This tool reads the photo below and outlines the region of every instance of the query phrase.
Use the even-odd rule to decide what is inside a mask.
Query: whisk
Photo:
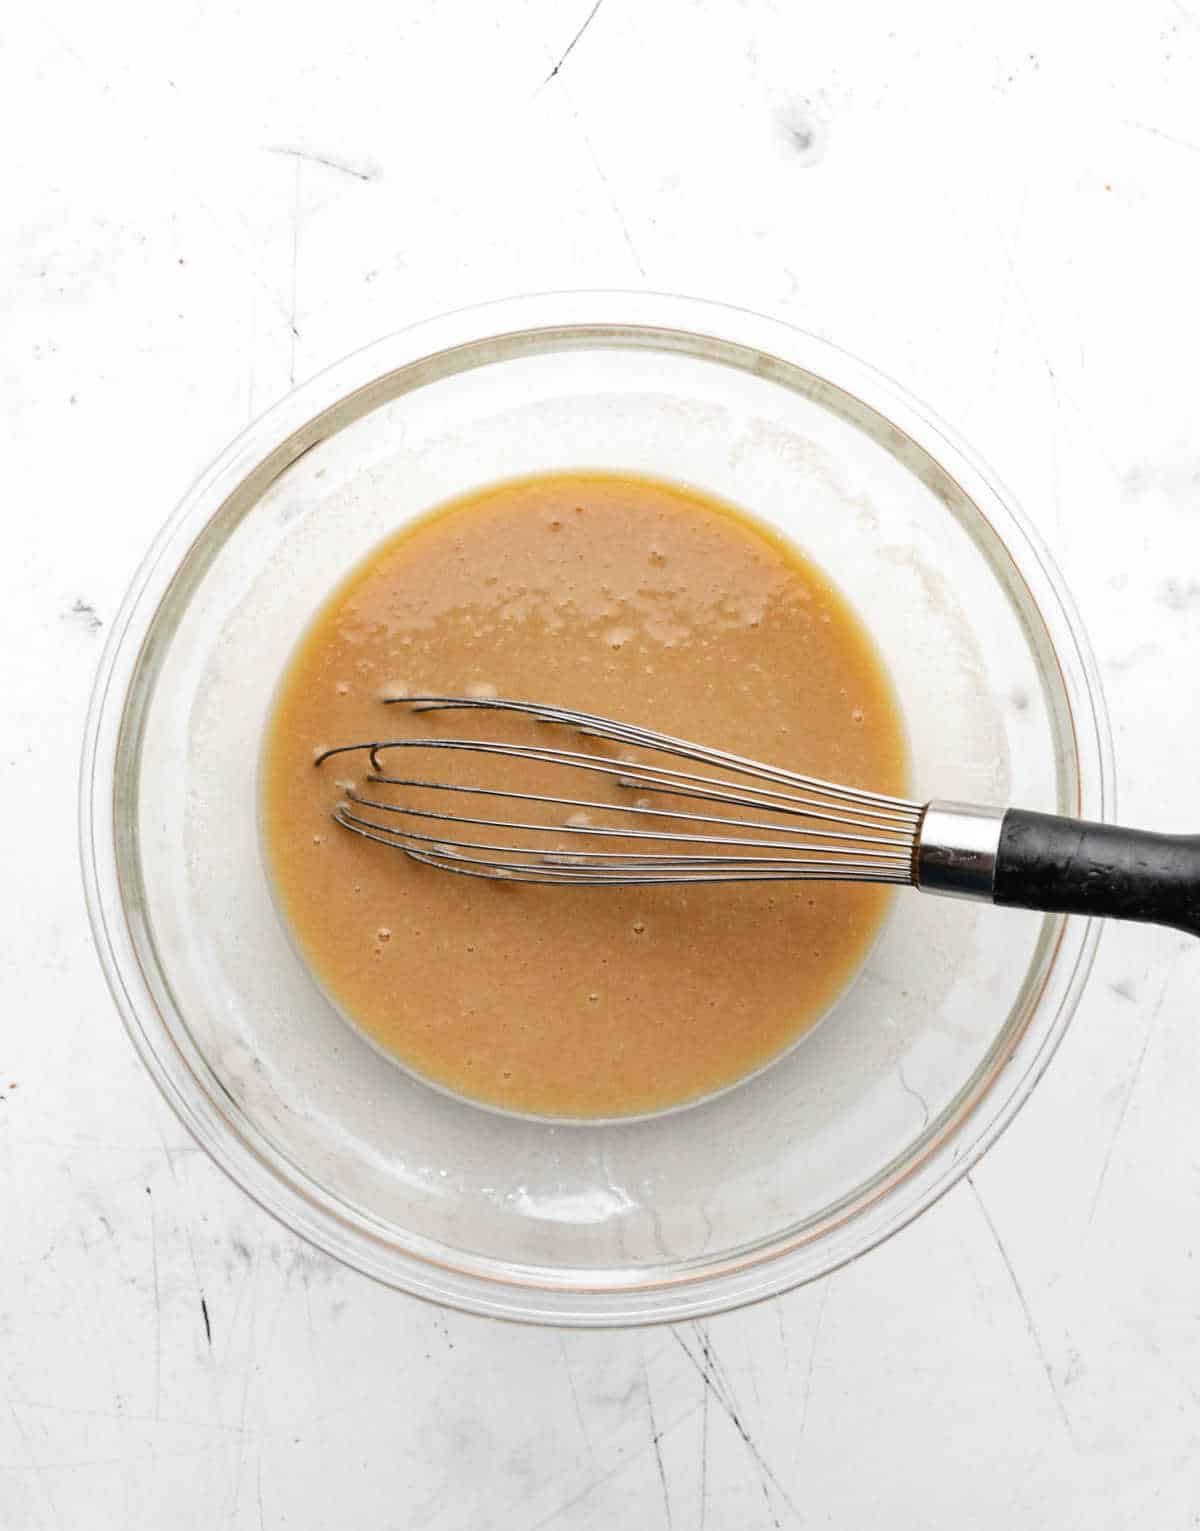
[[[370,768],[361,785],[346,782],[332,816],[345,830],[398,849],[425,866],[476,878],[568,887],[818,880],[909,885],[922,891],[1031,909],[1146,921],[1200,934],[1200,836],[1170,836],[1013,808],[992,808],[938,800],[917,802],[830,782],[604,717],[542,703],[456,696],[420,695],[386,700],[418,713],[462,711],[515,714],[638,754],[617,758],[561,745],[450,737],[393,738],[336,746],[316,756],[318,767],[337,755],[364,754]],[[596,790],[617,789],[610,801],[587,794],[528,792],[488,785],[467,785],[388,771],[391,761],[440,750],[559,768]],[[448,811],[425,805],[426,791],[452,805]],[[398,789],[419,795],[396,800],[375,789]]]

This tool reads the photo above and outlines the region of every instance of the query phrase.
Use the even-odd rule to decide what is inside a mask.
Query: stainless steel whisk
[[[519,714],[600,741],[704,768],[698,772],[652,760],[616,759],[565,747],[463,738],[395,738],[337,746],[317,755],[318,767],[336,756],[363,752],[369,760],[368,786],[431,792],[503,804],[504,817],[434,809],[346,788],[332,815],[342,827],[437,869],[487,879],[570,887],[812,880],[910,885],[929,892],[1033,909],[1142,920],[1200,934],[1200,837],[1168,836],[1024,810],[983,807],[936,800],[920,803],[822,780],[632,725],[553,705],[500,699],[426,695],[386,700],[420,713],[463,710]],[[466,752],[589,773],[637,796],[627,802],[447,782],[387,773],[385,754],[413,750]],[[576,810],[567,820],[536,821],[524,805]],[[659,805],[662,800],[704,803],[720,811],[700,812]],[[583,821],[593,811],[618,819],[614,825]],[[562,837],[588,837],[588,846],[562,848]],[[621,849],[595,849],[596,841],[621,841]],[[489,830],[519,835],[518,841],[496,840]]]

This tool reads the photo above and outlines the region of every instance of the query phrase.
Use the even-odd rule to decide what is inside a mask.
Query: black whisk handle
[[[1155,923],[1200,935],[1200,836],[1167,835],[1010,808],[1003,817],[996,853],[992,897],[997,905]]]

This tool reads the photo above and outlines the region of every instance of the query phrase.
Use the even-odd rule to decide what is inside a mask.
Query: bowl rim
[[[1070,716],[1078,778],[1076,814],[1106,822],[1114,813],[1112,739],[1096,663],[1078,612],[1046,546],[1000,482],[936,415],[885,374],[823,338],[749,310],[676,295],[621,291],[570,291],[526,295],[480,304],[426,319],[368,344],[294,389],[241,432],[189,489],[149,547],[115,616],[98,668],[84,730],[79,789],[80,856],[88,916],[105,978],[134,1047],[169,1104],[207,1153],[252,1198],[297,1234],[353,1268],[416,1296],[478,1314],[537,1323],[606,1327],[696,1318],[757,1301],[830,1273],[903,1229],[959,1181],[1009,1126],[1054,1055],[1082,993],[1099,942],[1100,922],[1068,918],[1049,922],[1051,950],[1027,1019],[1002,1054],[978,1072],[943,1115],[947,1128],[918,1162],[854,1197],[816,1232],[777,1238],[766,1250],[743,1251],[693,1274],[604,1285],[562,1284],[552,1272],[492,1261],[495,1275],[451,1266],[430,1253],[401,1247],[364,1215],[297,1181],[293,1165],[259,1133],[253,1142],[200,1084],[197,1063],[169,1030],[135,948],[116,862],[117,764],[130,690],[163,599],[184,560],[233,493],[253,475],[275,476],[324,435],[319,427],[327,412],[396,372],[446,352],[518,334],[553,331],[668,332],[753,351],[832,385],[899,429],[955,481],[1007,552],[1046,627]],[[1001,1099],[993,1089],[1000,1072],[1020,1064]],[[978,1120],[970,1141],[960,1141],[968,1118]],[[978,1121],[986,1096],[993,1098],[991,1114]]]

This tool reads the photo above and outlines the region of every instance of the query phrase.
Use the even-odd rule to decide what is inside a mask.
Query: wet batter
[[[517,1111],[578,1118],[643,1113],[701,1097],[768,1063],[822,1014],[855,972],[878,929],[890,895],[877,887],[808,883],[582,890],[493,884],[424,867],[332,824],[337,778],[366,766],[313,769],[314,752],[333,744],[398,735],[525,738],[577,747],[577,740],[486,714],[414,717],[380,698],[423,691],[535,699],[615,717],[798,770],[892,794],[906,791],[904,733],[885,673],[857,616],[814,566],[747,517],[688,488],[626,476],[570,473],[497,484],[438,510],[384,543],[348,576],[314,617],[282,679],[264,747],[261,780],[264,846],[279,901],[299,947],[330,997],[381,1048],[426,1078],[468,1097]],[[424,775],[594,797],[596,783],[537,781],[511,762],[466,761],[419,751]]]

